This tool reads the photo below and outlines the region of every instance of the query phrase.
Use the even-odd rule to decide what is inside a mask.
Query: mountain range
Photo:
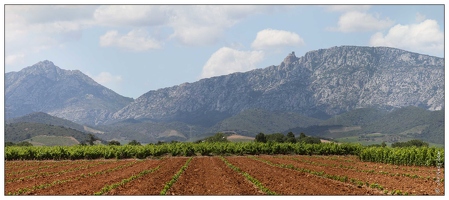
[[[373,116],[381,116],[383,112],[389,112],[410,106],[430,111],[444,110],[444,59],[387,47],[341,46],[307,52],[304,56],[297,57],[293,51],[278,65],[241,73],[236,73],[204,79],[198,81],[150,91],[135,99],[124,97],[99,84],[78,70],[65,70],[56,66],[50,61],[43,61],[17,72],[5,73],[5,118],[8,120],[36,112],[43,112],[61,118],[100,129],[106,133],[101,135],[104,139],[119,138],[129,139],[133,137],[148,141],[176,139],[185,140],[220,131],[227,131],[231,130],[254,136],[258,132],[279,132],[297,127],[323,126],[324,120],[356,110],[362,112],[359,116],[364,116],[363,109],[374,109]],[[352,119],[341,126],[354,126],[358,123]]]

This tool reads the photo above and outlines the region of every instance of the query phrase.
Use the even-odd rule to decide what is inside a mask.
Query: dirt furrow
[[[33,169],[25,168],[17,173],[15,173],[8,171],[8,172],[5,177],[5,183],[19,181],[18,179],[22,179],[20,181],[25,180],[30,178],[28,177],[34,177],[34,175],[43,176],[45,176],[45,174],[50,174],[55,172],[55,170],[59,170],[56,172],[64,171],[79,167],[89,165],[90,163],[99,162],[97,161],[93,161],[87,162],[71,162],[53,163],[55,164],[45,166],[45,167],[41,166],[41,168],[35,168]]]
[[[195,157],[191,162],[187,170],[181,175],[176,183],[170,189],[167,194],[182,195],[262,195],[263,193],[255,186],[243,177],[225,165],[226,164],[217,157]]]
[[[158,195],[164,187],[166,183],[171,180],[171,179],[185,163],[189,159],[184,157],[173,157],[165,159],[159,164],[160,168],[156,171],[152,173],[148,174],[137,179],[124,185],[125,186],[120,186],[116,188],[105,194],[106,195]]]
[[[409,194],[424,195],[435,194],[435,190],[437,186],[436,182],[432,180],[412,179],[408,177],[402,177],[394,176],[394,177],[378,174],[371,173],[359,172],[352,170],[336,168],[325,166],[320,166],[309,164],[299,161],[287,159],[278,158],[270,156],[260,156],[261,159],[266,160],[276,164],[290,164],[296,167],[300,168],[304,168],[315,171],[319,172],[323,172],[327,174],[332,175],[347,176],[349,181],[352,178],[364,182],[368,182],[368,187],[372,184],[378,184],[383,187],[383,190],[391,191],[394,190],[399,190],[403,193],[407,192]],[[444,194],[444,187],[442,191]]]
[[[146,161],[141,161],[133,165],[122,168],[118,170],[96,176],[91,177],[87,177],[78,181],[65,183],[52,187],[36,191],[36,192],[32,194],[40,195],[94,195],[94,193],[99,191],[106,185],[116,183],[131,176],[135,175],[144,170],[155,168],[160,162],[160,160],[144,160]]]
[[[423,177],[428,177],[432,178],[437,176],[437,167],[417,166],[407,166],[387,164],[383,163],[367,162],[357,161],[357,156],[308,156],[296,155],[294,156],[287,156],[287,158],[295,158],[304,161],[314,162],[319,163],[325,163],[331,165],[340,166],[340,165],[353,167],[355,169],[368,170],[372,170],[386,172],[396,174],[394,173],[404,174],[417,175]],[[444,175],[444,168],[440,168],[441,177],[445,176]],[[345,162],[349,160],[354,162]],[[280,157],[286,157],[285,155]]]
[[[131,160],[121,160],[117,161],[108,161],[104,164],[98,165],[90,168],[74,171],[68,173],[62,174],[56,174],[48,176],[40,177],[32,179],[25,180],[20,182],[15,182],[10,184],[6,184],[5,187],[5,194],[8,194],[9,192],[13,193],[19,190],[19,189],[28,188],[32,188],[33,186],[37,186],[45,184],[49,184],[55,181],[60,180],[65,180],[77,177],[81,175],[82,174],[94,173],[95,172],[104,170],[122,165],[125,165],[131,162],[134,162]],[[95,161],[98,162],[104,162],[102,161]],[[56,172],[59,169],[55,169]]]
[[[369,195],[376,194],[375,191],[364,188],[359,188],[355,186],[327,179],[304,173],[292,170],[275,167],[246,157],[226,157],[226,159],[234,165],[238,167],[260,181],[263,185],[272,191],[282,195]]]

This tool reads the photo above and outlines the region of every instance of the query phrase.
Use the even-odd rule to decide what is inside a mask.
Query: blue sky
[[[343,45],[374,46],[387,46],[444,58],[444,5],[58,5],[6,5],[4,10],[5,22],[5,53],[5,72],[17,71],[43,60],[50,60],[58,67],[70,70],[78,69],[98,82],[124,96],[136,98],[149,91],[215,76],[244,71],[280,64],[287,54],[294,51],[299,58],[309,51]],[[444,3],[444,1],[429,1],[435,3]]]

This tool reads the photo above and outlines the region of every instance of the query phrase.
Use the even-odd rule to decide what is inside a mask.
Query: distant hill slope
[[[195,136],[200,135],[206,132],[206,128],[199,126],[193,126],[185,123],[179,122],[155,122],[151,121],[128,119],[130,120],[126,120],[107,125],[96,126],[96,128],[105,132],[98,136],[105,140],[109,140],[128,141],[135,140],[139,141],[143,143],[154,143],[158,141],[170,141],[174,140],[179,141],[186,141],[190,138],[195,138]]]
[[[92,125],[102,123],[113,113],[130,103],[134,99],[124,97],[105,87],[97,83],[92,79],[81,72],[77,70],[64,70],[56,66],[51,62],[46,60],[37,63],[18,72],[10,72],[5,74],[5,115],[6,119],[16,118],[34,112],[43,112],[78,123]]]
[[[383,111],[377,111],[370,109],[360,109],[339,115],[323,122],[316,126],[292,128],[283,132],[293,131],[296,134],[303,132],[308,135],[320,136],[330,138],[337,138],[355,136],[369,136],[377,133],[386,138],[390,138],[394,137],[398,140],[405,140],[418,139],[438,144],[444,144],[444,110],[438,111],[430,111],[416,107],[410,106],[391,111],[387,113]],[[357,121],[357,116],[362,118]]]
[[[440,110],[442,111],[438,111],[432,112],[432,113],[429,118],[430,118],[430,124],[423,130],[421,134],[417,136],[419,138],[426,141],[439,144],[444,144],[445,135],[444,126],[445,125],[444,120],[444,110]]]
[[[241,135],[250,136],[254,136],[260,132],[267,133],[276,133],[281,132],[287,129],[295,127],[306,127],[319,124],[321,120],[313,118],[302,116],[296,113],[288,112],[275,112],[259,109],[248,109],[232,117],[230,117],[218,123],[210,129],[210,133],[211,132],[234,131]]]
[[[410,106],[399,109],[395,110],[379,119],[363,127],[364,133],[378,132],[388,134],[397,134],[417,126],[426,125],[432,124],[431,117],[436,112],[429,111],[421,108]]]
[[[31,113],[21,117],[12,119],[6,121],[7,124],[11,123],[26,122],[36,123],[52,125],[57,126],[62,126],[68,128],[74,129],[79,131],[84,132],[84,126],[65,119],[60,118],[52,116],[46,113],[40,112],[34,112],[36,113]]]
[[[88,140],[88,134],[79,131],[74,129],[63,127],[51,125],[37,123],[23,122],[16,123],[10,123],[5,125],[5,142],[14,142],[14,143],[29,139],[36,136],[40,136],[44,135],[51,136],[64,136],[71,137],[75,138],[78,142],[83,142]]]
[[[80,142],[74,138],[70,136],[52,136],[42,135],[38,135],[24,141],[30,142],[33,146],[70,146],[80,144]]]
[[[361,108],[353,110],[352,110],[339,115],[333,116],[319,124],[323,126],[328,125],[332,125],[353,126],[359,126],[368,124],[381,118],[388,114],[389,113],[383,110],[372,108]]]

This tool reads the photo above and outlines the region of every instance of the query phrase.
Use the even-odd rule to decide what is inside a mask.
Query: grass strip
[[[169,182],[166,183],[164,187],[160,193],[160,195],[166,195],[167,192],[171,187],[177,180],[182,173],[187,169],[188,165],[193,158],[194,157],[190,157],[186,162],[180,169],[172,178]]]
[[[234,171],[242,175],[248,180],[255,185],[262,191],[267,194],[272,195],[277,195],[275,192],[271,191],[267,188],[259,181],[255,178],[250,175],[246,172],[243,171],[239,168],[233,165],[223,157],[221,156],[220,155],[220,159],[229,167]]]
[[[159,166],[156,167],[152,169],[146,170],[141,171],[139,174],[135,175],[132,176],[119,182],[109,185],[104,186],[99,192],[94,193],[94,195],[102,195],[106,193],[107,193],[113,189],[118,188],[116,187],[122,186],[130,182],[147,174],[152,173],[156,171],[161,167]]]

